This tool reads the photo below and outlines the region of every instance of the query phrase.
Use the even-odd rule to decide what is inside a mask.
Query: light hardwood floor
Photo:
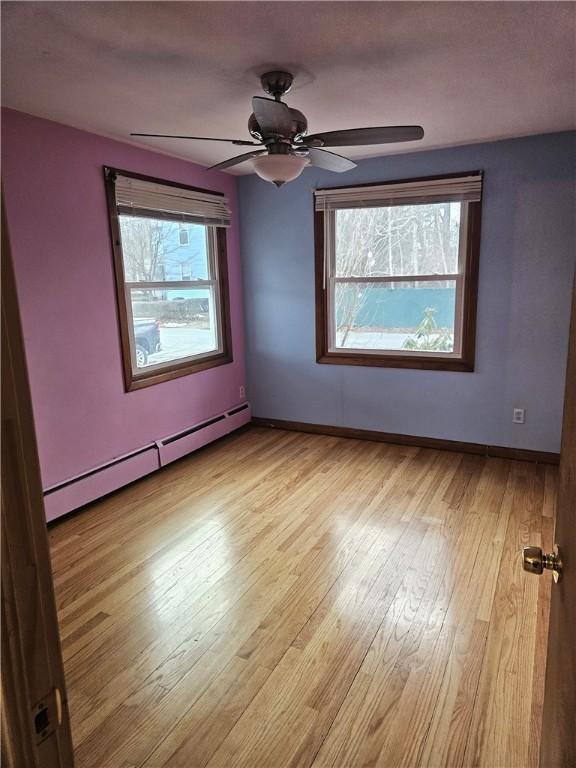
[[[525,544],[550,544],[556,487],[556,467],[316,435],[252,428],[226,438],[53,526],[49,532],[78,768],[312,767],[320,768],[480,766],[504,768],[537,766],[549,581],[522,573],[518,552]]]

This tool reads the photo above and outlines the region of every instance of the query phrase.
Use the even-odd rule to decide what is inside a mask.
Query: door
[[[555,541],[559,545],[562,564],[562,578],[552,588],[540,762],[541,768],[568,768],[576,765],[576,286],[574,288],[562,436],[559,495],[556,514]]]
[[[1,352],[2,417],[1,426],[2,459],[1,478],[2,526],[1,530],[2,662],[1,696],[2,702],[2,728],[1,761],[6,768],[73,768],[72,747],[49,553],[38,460],[20,323],[4,213],[2,208],[2,255],[1,288],[2,309]]]

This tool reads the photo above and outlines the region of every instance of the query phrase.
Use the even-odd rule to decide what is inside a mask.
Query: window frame
[[[119,217],[116,204],[115,179],[118,175],[181,189],[224,197],[223,193],[115,168],[104,166],[104,174],[116,288],[116,299],[125,392],[130,392],[233,362],[232,337],[231,329],[226,231],[224,227],[206,225],[212,245],[208,250],[212,253],[214,277],[207,281],[192,281],[195,288],[205,287],[204,283],[213,283],[215,287],[214,294],[215,311],[220,331],[220,349],[169,363],[158,369],[134,369],[133,348],[133,326],[131,320],[131,305],[129,301],[129,292],[136,284],[125,280]],[[183,287],[181,281],[155,281],[146,283],[147,288],[163,289]],[[177,215],[172,216],[162,210],[157,218],[181,222],[181,217]]]
[[[324,244],[326,215],[330,216],[329,225],[334,225],[335,211],[314,210],[316,326],[316,361],[320,364],[350,365],[446,371],[473,372],[475,365],[475,350],[481,219],[481,201],[463,203],[463,225],[461,222],[459,257],[459,274],[453,276],[441,275],[366,278],[343,278],[331,274],[330,267],[325,262]],[[375,350],[333,350],[331,335],[331,282],[405,282],[407,277],[413,282],[418,282],[416,277],[439,281],[451,279],[461,286],[457,292],[456,319],[462,322],[455,327],[455,339],[459,339],[460,353],[433,353],[408,350],[404,352]],[[350,189],[443,180],[483,174],[482,170],[468,172],[335,187],[330,189]],[[333,268],[335,247],[329,257]],[[384,200],[381,207],[389,207]],[[335,236],[330,239],[335,244]],[[465,254],[461,253],[465,244]]]

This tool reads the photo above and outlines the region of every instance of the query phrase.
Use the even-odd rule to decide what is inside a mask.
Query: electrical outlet
[[[245,389],[244,385],[243,385],[239,387],[239,396],[241,400],[245,399]]]
[[[525,409],[521,408],[513,408],[513,423],[518,424],[525,424]]]

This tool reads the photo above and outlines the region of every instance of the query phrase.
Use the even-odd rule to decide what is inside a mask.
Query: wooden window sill
[[[443,371],[474,372],[474,364],[461,358],[451,358],[441,359],[437,357],[414,356],[376,355],[336,353],[325,353],[317,356],[317,364],[350,365],[372,367],[381,367]]]
[[[128,384],[127,391],[132,391],[140,389],[177,378],[189,375],[233,362],[233,356],[230,354],[219,354],[194,362],[188,362],[184,364],[159,371],[142,374],[138,375],[134,375]]]

